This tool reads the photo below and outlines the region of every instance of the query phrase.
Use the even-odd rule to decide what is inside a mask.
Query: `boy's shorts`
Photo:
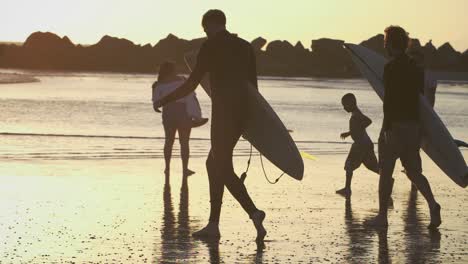
[[[372,143],[368,144],[361,144],[353,143],[345,163],[344,169],[347,171],[353,171],[360,167],[362,163],[368,168],[377,170],[379,166],[376,156],[374,152],[374,146]]]

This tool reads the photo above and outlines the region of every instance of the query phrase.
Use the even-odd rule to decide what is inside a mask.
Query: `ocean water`
[[[301,78],[260,78],[260,90],[292,133],[300,149],[317,156],[317,161],[305,160],[305,177],[301,183],[284,176],[276,185],[268,184],[264,178],[258,158],[254,156],[246,185],[257,206],[267,212],[265,224],[268,231],[265,248],[258,248],[254,242],[254,228],[241,208],[226,190],[221,221],[221,243],[210,243],[194,240],[189,235],[206,224],[209,210],[208,182],[204,163],[209,147],[209,126],[192,130],[190,168],[198,172],[187,179],[182,178],[177,142],[175,146],[170,179],[164,177],[163,145],[164,137],[160,115],[152,110],[151,85],[156,76],[145,75],[25,72],[39,78],[41,82],[0,85],[0,263],[123,263],[391,263],[466,263],[468,259],[467,193],[448,179],[427,157],[423,155],[424,171],[442,208],[443,223],[439,231],[431,232],[424,227],[429,223],[429,215],[423,196],[409,192],[410,184],[398,167],[395,172],[394,207],[389,214],[390,228],[385,232],[366,231],[361,222],[377,212],[377,175],[361,168],[355,172],[352,201],[335,194],[335,190],[344,186],[344,161],[351,142],[339,138],[340,133],[347,131],[349,116],[340,105],[341,96],[349,92],[355,93],[360,107],[374,122],[367,132],[376,142],[382,119],[382,103],[364,80],[348,80]],[[468,141],[468,84],[441,83],[437,94],[436,110],[455,138]],[[235,166],[238,173],[245,169],[250,146],[242,140],[235,150]],[[210,100],[200,87],[197,92],[205,116],[210,117]],[[274,179],[281,173],[267,161],[265,168],[270,179]]]
[[[47,73],[43,75],[38,74],[41,82],[0,86],[1,91],[0,118],[0,132],[3,143],[0,150],[0,157],[16,159],[75,159],[160,157],[164,135],[160,114],[153,112],[151,102],[151,85],[156,77],[147,75]],[[382,103],[364,80],[332,80],[301,78],[294,79],[262,78],[259,83],[261,91],[288,128],[294,131],[292,135],[301,148],[317,155],[347,151],[347,141],[340,140],[338,135],[348,129],[349,114],[343,111],[340,101],[345,92],[353,92],[357,96],[359,107],[373,120],[373,124],[368,130],[371,137],[376,142],[382,119]],[[436,110],[455,138],[468,140],[468,103],[468,85],[450,84],[440,84],[437,96]],[[209,148],[209,125],[192,130],[192,154],[204,156]],[[210,100],[200,87],[197,92],[205,116],[210,117]],[[238,155],[244,153],[246,144],[240,143]]]

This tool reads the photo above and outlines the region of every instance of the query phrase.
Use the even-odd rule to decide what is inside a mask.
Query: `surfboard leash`
[[[264,156],[260,153],[259,152],[261,164],[263,173],[267,182],[271,184],[275,184],[284,176],[285,172],[282,173],[275,181],[271,181],[268,177],[266,172],[265,169],[262,156]],[[245,180],[250,167],[253,151],[253,146],[251,143],[250,147],[250,151],[249,158],[247,162],[247,166],[245,172],[241,174],[240,180],[241,180],[243,184]]]
[[[279,183],[277,182],[284,176],[285,172],[282,173],[275,181],[271,181],[268,177],[265,170],[263,162],[263,160],[262,156],[263,156],[260,152],[260,159],[262,168],[265,178],[266,179],[268,183],[273,184]]]
[[[241,178],[240,178],[243,184],[245,180],[250,167],[251,161],[253,150],[253,146],[251,143],[250,147],[250,151],[249,158],[247,162],[247,167],[244,173],[242,173]]]

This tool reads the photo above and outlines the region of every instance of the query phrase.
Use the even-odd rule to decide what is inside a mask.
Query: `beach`
[[[344,162],[352,141],[339,139],[339,134],[348,130],[349,115],[340,106],[341,96],[348,92],[354,92],[362,111],[374,121],[368,131],[372,139],[376,142],[382,119],[382,103],[363,79],[259,78],[260,90],[290,130],[300,150],[317,156],[318,161],[305,160],[305,176],[301,182],[284,175],[275,186],[266,182],[256,151],[245,183],[256,205],[267,213],[265,224],[268,231],[264,248],[258,248],[255,242],[255,230],[248,217],[226,190],[224,198],[220,225],[222,237],[219,244],[195,240],[189,235],[207,224],[209,209],[209,195],[205,161],[209,148],[209,125],[192,131],[190,168],[198,173],[183,180],[177,140],[176,141],[170,179],[164,177],[163,143],[164,137],[160,115],[153,112],[151,102],[151,85],[155,78],[151,75],[27,72],[41,82],[0,85],[1,96],[0,113],[0,229],[0,263],[316,263],[464,263],[468,262],[467,193],[445,176],[427,156],[423,154],[423,169],[442,208],[442,224],[438,231],[428,231],[429,213],[423,196],[410,192],[410,182],[402,172],[399,161],[395,170],[394,208],[389,211],[389,227],[387,232],[365,229],[361,222],[378,212],[378,176],[362,167],[354,173],[352,198],[348,201],[334,192],[344,186]],[[455,138],[467,141],[468,84],[441,83],[439,87],[435,108]],[[241,141],[235,151],[235,169],[239,175],[245,170],[250,147],[245,141]],[[210,116],[210,101],[201,88],[197,92],[205,116]],[[264,168],[272,181],[282,173],[267,161]],[[468,158],[468,149],[462,149],[463,157]]]
[[[32,76],[16,73],[0,72],[0,84],[6,84],[25,83],[37,82],[40,81]]]

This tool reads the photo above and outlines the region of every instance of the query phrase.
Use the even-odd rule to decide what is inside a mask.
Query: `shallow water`
[[[395,205],[389,214],[390,227],[386,233],[363,229],[362,221],[377,211],[377,176],[362,168],[355,173],[352,200],[348,202],[333,192],[344,185],[343,165],[350,142],[339,140],[339,134],[347,129],[348,115],[340,107],[340,97],[349,90],[355,93],[363,111],[375,121],[368,132],[375,141],[381,122],[381,103],[363,80],[265,79],[260,81],[261,90],[288,127],[294,130],[293,136],[301,149],[317,156],[319,161],[305,160],[305,179],[301,183],[284,176],[276,185],[267,184],[262,173],[258,156],[254,156],[246,185],[258,207],[267,212],[266,226],[269,233],[264,248],[257,248],[254,229],[247,216],[227,192],[223,206],[221,225],[222,238],[219,244],[193,240],[189,235],[206,223],[209,209],[208,185],[204,162],[209,146],[208,126],[193,131],[191,168],[198,172],[185,182],[181,174],[177,143],[174,152],[172,174],[168,182],[164,179],[162,154],[163,134],[159,116],[152,111],[150,96],[151,77],[114,74],[67,74],[35,73],[42,82],[0,86],[2,92],[0,108],[0,209],[0,263],[102,262],[151,263],[169,262],[254,263],[307,263],[314,262],[353,263],[464,263],[468,261],[467,192],[454,184],[424,155],[424,170],[442,207],[443,224],[438,232],[430,232],[426,227],[429,222],[427,206],[421,194],[411,194],[409,180],[396,168],[396,182],[393,197]],[[455,137],[467,141],[468,85],[441,84],[435,107]],[[238,173],[245,169],[249,146],[242,141],[236,150],[235,163]],[[204,113],[209,116],[209,100],[200,89],[199,94]],[[272,180],[281,173],[267,162],[266,170]]]

